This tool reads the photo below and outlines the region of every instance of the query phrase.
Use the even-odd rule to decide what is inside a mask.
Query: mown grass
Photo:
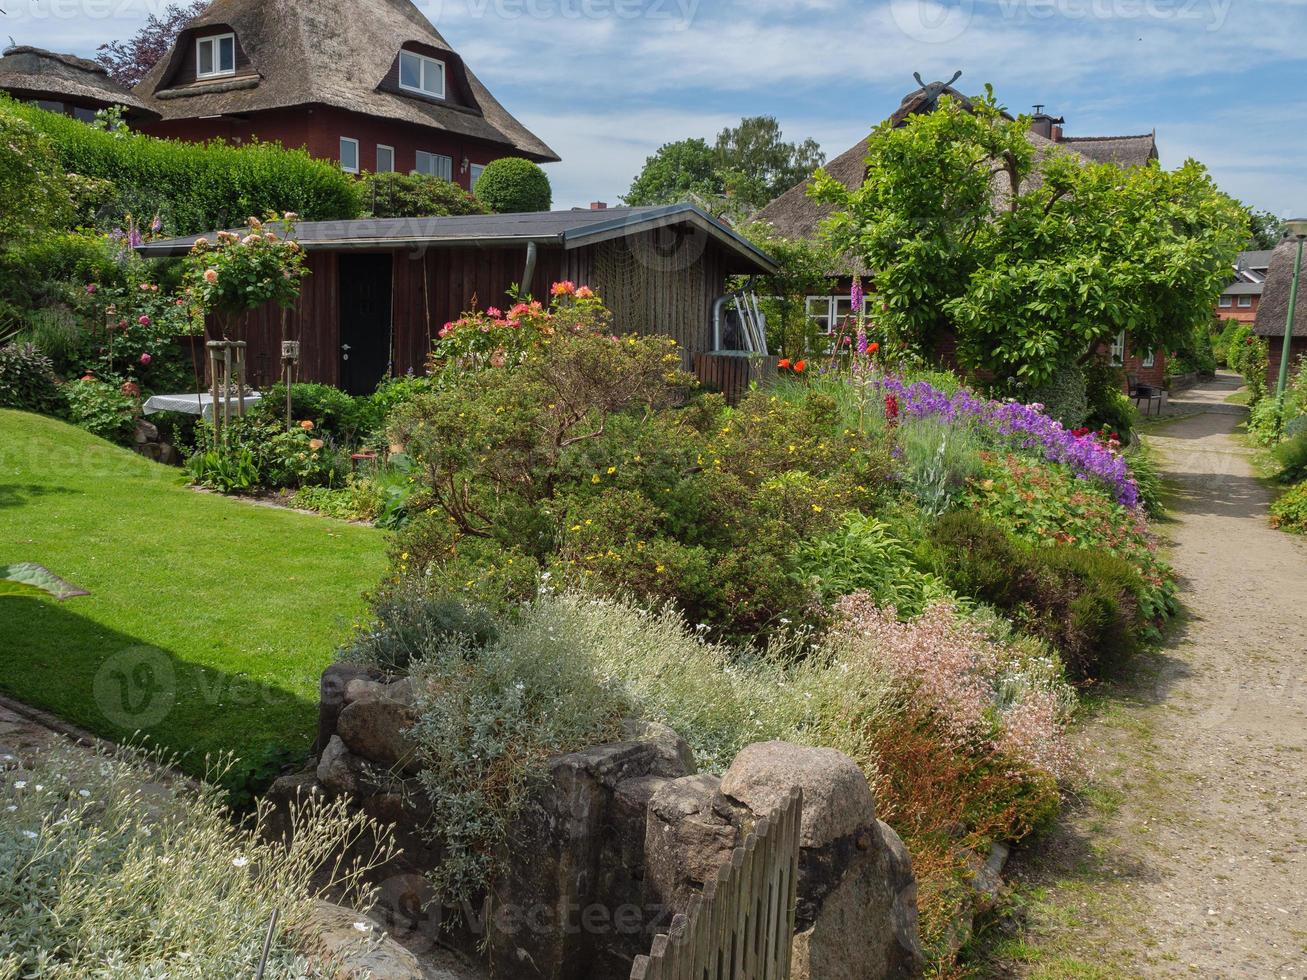
[[[265,779],[276,760],[308,751],[314,728],[319,674],[364,607],[363,593],[380,582],[384,567],[384,535],[370,528],[196,492],[184,486],[180,471],[163,467],[56,420],[12,411],[0,411],[0,563],[35,561],[92,593],[66,601],[19,599],[0,600],[0,691],[110,738],[121,739],[139,730],[147,739],[184,755],[183,766],[198,773],[208,752],[233,751],[242,759],[233,776],[236,786]]]

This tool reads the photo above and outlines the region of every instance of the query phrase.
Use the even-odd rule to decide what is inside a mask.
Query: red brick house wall
[[[1267,337],[1269,354],[1267,375],[1268,389],[1273,395],[1278,384],[1279,372],[1281,361],[1281,354],[1283,347],[1283,337]],[[1307,354],[1307,337],[1296,336],[1291,339],[1290,348],[1290,381],[1301,357]]]
[[[1251,325],[1255,320],[1257,310],[1261,300],[1261,296],[1251,295],[1252,305],[1249,307],[1242,307],[1238,306],[1239,297],[1233,297],[1233,306],[1227,307],[1217,306],[1214,311],[1217,318],[1222,320],[1233,319]]]
[[[203,141],[216,137],[235,144],[257,140],[280,143],[287,148],[303,148],[316,158],[339,161],[339,138],[346,137],[359,141],[360,170],[375,172],[377,145],[394,147],[396,171],[406,173],[414,170],[418,150],[449,156],[453,161],[453,181],[470,191],[470,164],[482,165],[515,152],[504,147],[418,126],[345,111],[327,106],[315,106],[255,113],[243,119],[225,117],[213,119],[194,118],[143,124],[139,128],[154,136],[190,141]],[[470,163],[468,169],[461,168],[464,158]]]

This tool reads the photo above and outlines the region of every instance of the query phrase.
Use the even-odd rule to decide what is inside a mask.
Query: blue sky
[[[831,157],[853,145],[913,87],[914,70],[930,81],[963,70],[959,87],[972,92],[991,82],[1000,100],[1017,112],[1037,102],[1066,117],[1068,136],[1157,132],[1163,166],[1175,166],[1191,155],[1209,166],[1222,188],[1257,207],[1283,215],[1307,214],[1307,2],[1303,0],[766,0],[427,0],[418,5],[508,108],[559,152],[564,162],[549,167],[558,206],[618,200],[647,156],[664,142],[689,136],[711,137],[744,115],[775,114],[790,139],[814,136]],[[24,43],[90,55],[101,41],[129,34],[166,0],[1,0],[0,34]]]

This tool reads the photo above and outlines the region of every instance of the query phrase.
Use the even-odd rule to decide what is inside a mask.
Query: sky
[[[616,204],[647,157],[665,142],[690,137],[708,138],[747,115],[775,115],[791,141],[814,137],[831,158],[855,144],[913,88],[915,71],[928,82],[964,72],[956,87],[970,94],[991,83],[1000,102],[1019,113],[1038,103],[1066,119],[1066,135],[1112,135],[1157,132],[1162,166],[1175,167],[1191,156],[1206,164],[1223,189],[1254,207],[1285,216],[1307,216],[1307,0],[418,0],[419,7],[505,106],[563,158],[548,168],[559,207],[601,200]],[[89,56],[106,40],[128,36],[167,0],[0,0],[0,38]]]

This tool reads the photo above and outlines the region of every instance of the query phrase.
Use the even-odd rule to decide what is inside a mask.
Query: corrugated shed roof
[[[777,266],[769,256],[717,220],[690,204],[664,206],[417,218],[369,219],[299,223],[293,237],[308,251],[335,251],[355,249],[376,249],[525,246],[529,242],[571,249],[671,226],[689,226],[714,239],[739,258],[738,273],[774,272]],[[145,243],[136,250],[145,257],[186,255],[199,237],[215,238],[216,232]]]
[[[157,114],[151,110],[127,88],[110,78],[104,68],[94,62],[69,54],[61,54],[30,46],[11,46],[0,58],[0,88],[22,99],[65,100],[86,103],[102,108],[114,105],[122,105],[138,117],[157,118]]]
[[[143,101],[167,119],[243,113],[320,104],[370,116],[428,127],[507,146],[521,155],[540,161],[558,160],[557,154],[524,126],[497,101],[410,0],[217,0],[181,34],[170,57],[159,62],[134,90]],[[471,106],[379,90],[405,43],[441,51],[448,72],[456,82],[465,82]],[[253,64],[254,75],[176,84],[173,77],[198,29],[229,25]]]

